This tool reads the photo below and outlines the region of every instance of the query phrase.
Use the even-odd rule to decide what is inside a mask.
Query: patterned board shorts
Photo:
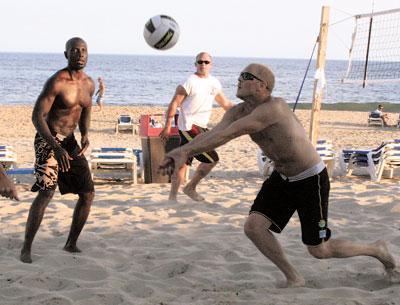
[[[74,159],[70,161],[70,169],[66,172],[61,172],[53,150],[45,140],[44,138],[37,133],[34,140],[35,156],[35,173],[36,181],[32,187],[33,192],[40,191],[55,190],[58,184],[61,194],[69,193],[73,193],[77,194],[90,192],[94,191],[94,187],[88,163],[84,156],[78,156],[80,149],[73,134],[67,137],[57,134],[54,137],[58,144],[67,151],[69,155]]]

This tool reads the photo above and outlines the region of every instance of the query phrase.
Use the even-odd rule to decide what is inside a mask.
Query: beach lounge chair
[[[383,149],[387,143],[384,142],[376,148],[372,149],[346,149],[342,150],[340,157],[340,162],[342,171],[348,176],[351,176],[354,170],[357,169],[362,168],[366,170],[372,180],[377,180],[377,168],[378,168]]]
[[[267,177],[272,173],[273,169],[273,161],[272,161],[265,155],[261,149],[258,149],[257,154],[257,162],[259,170],[260,173],[262,177],[266,178]]]
[[[6,170],[17,167],[16,166],[17,161],[17,157],[16,153],[13,150],[12,146],[4,145],[0,145],[0,162]]]
[[[33,167],[31,168],[13,168],[6,171],[7,175],[12,179],[13,179],[14,183],[22,183],[33,184],[35,179],[34,173],[34,169]]]
[[[91,169],[93,178],[94,179],[97,177],[110,178],[119,179],[129,177],[127,178],[131,179],[133,184],[137,184],[137,160],[136,156],[131,148],[109,147],[105,147],[103,148],[94,148],[91,153],[90,158]]]
[[[134,122],[131,116],[123,114],[119,116],[117,122],[115,126],[115,133],[117,133],[123,130],[128,130],[133,132],[131,133],[137,134],[138,132],[138,124]]]
[[[371,112],[368,117],[368,126],[377,125],[383,127],[384,125],[383,119],[381,118],[380,114]]]
[[[331,141],[329,140],[318,140],[316,145],[316,149],[322,161],[324,161],[325,165],[326,165],[329,177],[333,177],[333,172],[335,164],[335,151],[333,150],[333,146]]]
[[[396,140],[394,142],[390,142],[385,145],[382,150],[382,154],[381,154],[377,172],[376,177],[376,181],[380,181],[384,172],[385,171],[389,171],[389,178],[393,178],[393,172],[395,168],[399,168],[400,166],[400,141]]]
[[[317,142],[316,149],[322,160],[326,165],[328,172],[329,177],[332,177],[335,163],[335,153],[331,141],[327,140],[318,140]],[[273,170],[273,162],[258,148],[257,157],[257,161],[260,174],[265,178],[271,174]]]

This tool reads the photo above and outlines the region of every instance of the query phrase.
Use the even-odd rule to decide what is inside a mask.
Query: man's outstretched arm
[[[203,152],[212,150],[226,143],[235,138],[248,134],[260,131],[266,127],[266,122],[257,115],[253,113],[237,120],[233,120],[234,112],[237,111],[233,108],[227,112],[221,122],[216,125],[213,129],[196,137],[190,142],[178,148],[173,150],[166,155],[164,160],[160,166],[160,172],[164,174],[172,174],[173,171],[179,169],[186,161],[190,157],[199,154]]]

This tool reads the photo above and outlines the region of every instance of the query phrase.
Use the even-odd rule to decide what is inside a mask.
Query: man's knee
[[[317,246],[309,246],[307,247],[310,254],[314,257],[318,259],[325,259],[331,257],[329,247],[326,242],[323,243]]]
[[[244,227],[244,232],[246,236],[250,239],[254,239],[255,238],[261,234],[268,234],[269,232],[270,221],[268,220],[264,217],[260,215],[254,213],[249,215],[245,222]]]
[[[91,204],[92,203],[94,199],[95,193],[93,190],[92,192],[82,193],[79,194],[79,197],[83,202]]]
[[[37,197],[39,200],[44,201],[48,203],[53,197],[55,192],[55,190],[39,190]]]

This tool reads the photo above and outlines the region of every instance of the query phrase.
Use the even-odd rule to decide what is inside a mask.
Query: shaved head
[[[267,87],[271,93],[272,92],[275,84],[275,78],[274,74],[271,69],[264,65],[260,64],[253,63],[249,65],[242,71],[245,72],[249,72],[255,76],[263,81],[267,86]]]
[[[66,42],[65,49],[67,51],[73,46],[74,46],[75,43],[80,42],[81,42],[87,45],[85,41],[82,38],[78,37],[74,37],[70,39]]]
[[[204,58],[208,57],[209,60],[212,61],[212,59],[211,55],[206,52],[200,52],[196,57],[196,61],[203,57]]]

